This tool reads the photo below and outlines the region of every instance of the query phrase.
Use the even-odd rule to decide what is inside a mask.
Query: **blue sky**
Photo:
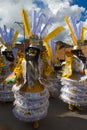
[[[86,8],[87,10],[87,0],[73,0],[72,4],[79,4],[77,5],[82,6]]]
[[[15,0],[0,0],[0,25],[2,28],[4,24],[9,28],[14,28],[15,30],[19,30],[21,37],[23,34],[23,29],[22,29],[16,24],[13,23],[16,21],[20,22],[22,21],[21,10],[24,8],[27,12],[29,17],[29,21],[31,25],[32,23],[32,14],[35,9],[37,12],[42,11],[46,14],[47,18],[52,17],[54,17],[54,21],[55,21],[53,25],[49,28],[49,31],[51,31],[55,28],[59,26],[63,26],[65,29],[65,31],[64,31],[57,36],[58,40],[67,41],[68,41],[68,37],[67,36],[69,33],[69,31],[64,20],[64,18],[67,14],[68,17],[71,16],[75,18],[77,22],[83,21],[83,24],[86,28],[87,26],[87,0],[19,0],[21,1]],[[87,39],[87,35],[85,38]]]
[[[37,6],[41,8],[45,8],[45,6],[43,2],[41,1],[36,1],[38,0],[34,1],[34,2]]]
[[[83,11],[82,13],[82,17],[80,19],[81,21],[85,21],[87,17],[87,0],[73,0],[71,3],[71,5],[78,5],[80,7],[84,7],[85,9],[84,13]]]
[[[87,17],[87,0],[71,0],[70,5],[70,6],[77,5],[80,7],[84,7],[85,9],[85,11],[81,13],[82,15],[80,19],[81,21],[85,21]],[[40,8],[44,9],[46,5],[45,5],[44,1],[39,0],[35,0],[34,3]],[[61,1],[63,0],[60,0]],[[66,0],[66,1],[67,1],[68,0]],[[59,1],[59,0],[58,0],[58,1]]]

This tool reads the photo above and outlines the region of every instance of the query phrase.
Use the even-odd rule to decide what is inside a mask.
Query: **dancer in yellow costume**
[[[13,72],[16,77],[16,83],[13,87],[13,89],[15,100],[14,104],[15,106],[13,110],[15,116],[21,120],[29,122],[34,122],[34,128],[38,128],[39,126],[39,125],[38,121],[43,118],[47,115],[47,112],[49,104],[48,98],[49,100],[49,94],[48,89],[41,84],[39,80],[39,75],[41,71],[40,67],[40,62],[42,57],[45,58],[41,55],[44,55],[45,56],[44,52],[45,50],[43,49],[46,49],[47,56],[50,62],[52,61],[52,55],[50,46],[48,45],[48,41],[50,40],[60,32],[64,29],[63,28],[62,26],[58,27],[52,32],[46,35],[45,32],[45,30],[48,24],[50,24],[51,26],[52,19],[49,19],[47,23],[42,29],[43,21],[47,20],[45,14],[42,13],[42,14],[35,19],[34,20],[37,22],[34,22],[32,31],[31,31],[29,22],[28,21],[28,17],[26,12],[23,8],[22,12],[22,16],[24,25],[25,33],[26,37],[29,38],[29,47],[26,47],[26,44],[25,47],[25,52],[19,60],[19,61],[14,70],[14,72]],[[52,69],[51,70],[49,69],[53,67],[48,66],[50,67],[46,66],[48,67],[48,71],[46,67],[45,70],[44,75],[47,76],[51,73]],[[35,14],[38,12],[34,11],[34,18],[38,15]],[[36,20],[37,19],[39,20]],[[39,26],[36,26],[37,25]],[[47,71],[49,72],[46,72]]]
[[[1,44],[0,53],[0,101],[5,102],[12,101],[14,100],[14,96],[12,90],[11,92],[12,87],[12,83],[9,84],[5,82],[6,77],[13,71],[14,65],[14,63],[15,55],[13,55],[17,53],[13,53],[17,51],[16,50],[14,47],[15,47],[15,43],[18,35],[18,31],[15,31],[15,33],[13,27],[12,29],[11,27],[9,32],[7,32],[7,28],[5,24],[3,28],[0,27],[0,36],[1,34],[0,40]]]
[[[83,53],[82,52],[81,48],[81,44],[83,41],[83,33],[82,33],[84,28],[82,28],[82,30],[79,36],[76,39],[77,34],[75,32],[77,31],[73,32],[74,29],[76,29],[75,24],[72,17],[72,20],[71,18],[72,24],[73,25],[74,23],[73,31],[71,27],[71,26],[67,17],[65,17],[65,20],[68,25],[73,40],[74,46],[72,50],[70,51],[72,52],[67,52],[66,55],[66,63],[63,71],[62,76],[61,82],[63,86],[61,89],[61,94],[60,96],[63,101],[69,104],[69,109],[72,110],[75,108],[79,109],[80,110],[81,110],[81,106],[83,106],[87,105],[87,89],[86,84],[87,86],[87,80],[86,82],[87,76],[85,74],[85,67],[86,59]],[[78,31],[79,33],[79,30]]]

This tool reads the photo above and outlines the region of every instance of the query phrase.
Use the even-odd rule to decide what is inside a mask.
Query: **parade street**
[[[57,95],[57,97],[50,99],[50,103],[47,116],[42,121],[41,119],[39,123],[40,125],[39,130],[87,130],[87,110],[85,107],[84,110],[80,112],[76,111],[72,112],[68,110],[68,108],[67,104],[63,103],[58,97]],[[20,121],[17,119],[15,117],[12,112],[13,106],[13,104],[11,103],[1,103],[0,106],[0,130],[2,130],[1,127],[7,127],[10,129],[2,129],[5,130],[31,130],[35,129],[33,128],[33,124],[32,123],[28,123],[21,121]]]

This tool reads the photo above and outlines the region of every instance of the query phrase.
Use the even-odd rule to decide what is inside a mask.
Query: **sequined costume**
[[[51,96],[54,96],[54,93],[58,91],[58,82],[57,84],[58,78],[57,80],[56,76],[54,72],[54,68],[53,65],[50,64],[49,61],[48,55],[46,51],[46,50],[43,52],[41,52],[40,57],[41,57],[40,66],[40,82],[44,85],[45,85],[47,89],[48,89]]]
[[[72,48],[71,52],[66,52],[66,63],[63,71],[62,76],[61,82],[63,86],[61,89],[61,92],[60,96],[63,101],[69,104],[69,109],[72,110],[75,108],[80,109],[82,105],[83,106],[86,106],[87,104],[87,75],[85,73],[85,63],[86,59],[84,55],[81,50],[81,48],[79,42],[80,41],[77,41],[77,45],[74,45],[73,50]]]
[[[15,116],[21,120],[29,122],[33,121],[34,123],[34,128],[38,128],[39,124],[38,125],[38,121],[46,116],[49,104],[49,93],[47,88],[43,85],[42,84],[39,79],[40,79],[40,74],[41,72],[39,68],[40,64],[41,64],[40,59],[41,59],[40,55],[43,51],[44,53],[44,47],[47,51],[47,53],[50,61],[52,61],[52,56],[51,49],[48,43],[49,41],[50,40],[60,32],[63,30],[63,27],[61,26],[57,28],[52,32],[46,35],[48,25],[51,25],[53,21],[53,18],[49,18],[47,21],[45,14],[41,13],[43,14],[37,15],[39,14],[35,11],[34,10],[34,15],[32,31],[31,32],[30,25],[28,19],[27,13],[23,8],[22,12],[22,16],[25,30],[25,34],[28,39],[29,37],[29,47],[26,48],[26,44],[25,47],[25,53],[23,59],[20,63],[20,65],[17,65],[13,72],[16,76],[17,80],[17,82],[13,87],[14,96],[15,98],[14,107],[13,111]],[[43,23],[45,24],[42,28]],[[20,62],[20,57],[19,60]],[[50,72],[50,69],[49,70]]]
[[[10,84],[5,81],[5,80],[8,76],[8,75],[12,73],[14,66],[14,62],[13,64],[15,57],[13,54],[13,52],[16,50],[12,49],[15,47],[14,43],[17,37],[17,36],[18,31],[17,33],[14,34],[14,30],[11,28],[9,33],[8,31],[9,36],[7,36],[7,28],[4,24],[4,29],[0,28],[0,32],[1,36],[0,40],[2,44],[1,43],[0,54],[0,101],[5,102],[13,101],[14,100],[14,96],[12,91],[11,91],[13,83],[12,85],[12,81]],[[15,35],[16,34],[16,37],[14,38]],[[13,44],[12,42],[13,40]]]
[[[13,89],[15,100],[14,104],[15,106],[13,110],[15,116],[21,120],[29,122],[34,121],[36,124],[36,121],[38,121],[43,118],[47,115],[47,112],[49,104],[48,97],[49,99],[49,94],[47,89],[39,82],[38,75],[38,64],[37,66],[38,61],[31,56],[31,60],[29,56],[29,59],[27,59],[29,54],[30,55],[31,54],[27,51],[26,54],[26,59],[22,57],[19,60],[19,62],[14,71],[17,77],[17,82],[13,87]],[[34,54],[33,50],[31,51],[32,55]],[[27,49],[30,49],[34,47],[31,47]],[[37,47],[36,50],[37,52]],[[19,72],[20,70],[20,74]],[[35,49],[34,50],[35,52]]]

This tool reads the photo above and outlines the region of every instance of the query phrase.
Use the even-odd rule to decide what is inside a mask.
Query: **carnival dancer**
[[[40,52],[40,48],[39,45],[35,45],[31,43],[29,47],[25,49],[25,58],[23,55],[19,61],[19,62],[14,71],[14,72],[16,75],[17,79],[17,83],[13,86],[13,90],[15,98],[14,106],[15,104],[15,106],[13,110],[15,116],[21,120],[29,122],[34,122],[34,128],[38,128],[39,126],[39,125],[38,121],[43,118],[47,115],[47,112],[49,104],[48,97],[49,99],[49,93],[47,89],[40,83],[38,76],[38,71],[39,73],[38,66],[38,60]]]
[[[69,107],[69,110],[74,110],[74,108],[79,109],[77,110],[81,110],[81,106],[83,106],[87,105],[87,76],[85,74],[85,65],[86,59],[83,53],[82,52],[81,48],[81,44],[83,41],[83,34],[84,28],[80,25],[82,28],[82,33],[81,31],[78,37],[75,36],[77,36],[76,34],[76,30],[73,34],[73,31],[67,17],[65,17],[65,20],[68,25],[68,26],[70,30],[71,34],[74,44],[73,44],[74,46],[72,50],[70,51],[72,52],[66,52],[66,63],[63,71],[62,76],[61,82],[63,86],[61,89],[61,93],[60,96],[63,101],[67,103],[68,103]],[[72,22],[72,26],[74,21],[73,19],[74,18],[71,18]],[[74,26],[75,28],[73,29],[76,29],[76,26],[74,22]],[[79,29],[78,32],[80,31]]]
[[[5,28],[1,28],[0,26],[0,32],[1,36],[0,40],[1,44],[0,55],[0,101],[4,102],[13,101],[14,97],[12,90],[11,92],[12,87],[12,83],[9,84],[5,82],[6,76],[7,78],[9,74],[11,74],[14,68],[14,61],[16,52],[15,45],[16,40],[18,35],[18,31],[15,31],[15,33],[13,27],[12,29],[11,27],[9,32],[7,32],[7,28],[5,24],[4,27]]]
[[[27,15],[25,10],[23,8],[22,12],[22,16],[24,24],[25,31],[26,37],[28,34],[29,42],[29,47],[26,47],[26,44],[25,47],[25,53],[18,52],[20,53],[20,57],[19,58],[18,63],[15,68],[12,74],[16,76],[16,81],[17,81],[15,85],[14,85],[12,90],[13,90],[15,98],[14,106],[15,106],[13,110],[15,116],[21,120],[29,122],[34,122],[34,128],[38,128],[39,126],[39,125],[38,121],[43,118],[47,115],[48,105],[49,107],[49,100],[48,102],[49,97],[49,93],[47,88],[46,88],[40,83],[39,78],[39,56],[42,50],[41,47],[43,48],[43,45],[40,44],[41,40],[41,39],[38,35],[34,34],[31,34],[31,32],[28,21]],[[32,32],[36,31],[37,30],[33,30]],[[10,80],[10,77],[9,78]]]

